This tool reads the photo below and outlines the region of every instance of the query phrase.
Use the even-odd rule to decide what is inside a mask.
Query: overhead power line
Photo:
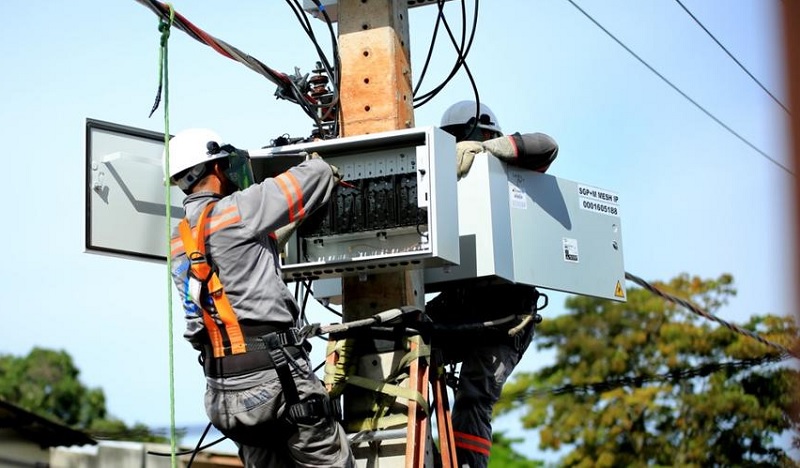
[[[790,358],[785,354],[777,354],[726,362],[712,362],[684,369],[664,372],[659,374],[646,374],[613,378],[598,382],[581,384],[568,384],[547,388],[533,388],[523,389],[519,394],[515,393],[511,395],[514,400],[550,395],[580,394],[584,395],[597,394],[622,387],[641,387],[646,384],[662,382],[675,383],[694,378],[705,377],[717,372],[723,371],[732,375],[749,368],[779,362]]]
[[[800,354],[786,347],[771,341],[761,336],[756,333],[726,321],[704,310],[690,301],[666,293],[641,278],[625,271],[625,278],[637,284],[652,293],[675,304],[679,305],[700,316],[709,320],[716,322],[734,332],[753,339],[764,345],[774,349],[782,354],[789,355],[800,360]]]
[[[739,61],[699,20],[680,0],[675,0],[681,7],[711,38],[749,77],[780,106],[782,107],[787,114],[791,115],[791,113],[787,107],[775,96]]]
[[[572,0],[566,0],[571,4],[598,27],[641,63],[668,85],[710,118],[721,126],[734,136],[765,158],[794,177],[795,173],[765,152],[756,146],[718,118],[689,96],[643,59],[578,5]]]

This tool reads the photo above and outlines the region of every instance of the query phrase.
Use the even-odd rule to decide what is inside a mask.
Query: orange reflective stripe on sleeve
[[[234,223],[241,221],[241,217],[238,211],[238,207],[235,204],[225,209],[218,215],[209,218],[207,222],[206,231],[206,236]]]
[[[282,192],[287,202],[288,210],[288,218],[289,222],[294,221],[295,215],[293,207],[294,207],[294,199],[291,192],[288,187],[286,182],[279,176],[273,179]]]
[[[304,204],[303,193],[299,182],[295,176],[289,172],[285,172],[274,178],[276,183],[283,193],[287,201],[289,220],[291,222],[298,218],[303,218],[306,214]]]
[[[292,187],[295,198],[295,204],[294,204],[296,216],[298,218],[303,218],[305,215],[304,202],[303,197],[303,193],[298,180],[291,172],[286,172],[281,175],[288,180]]]
[[[480,437],[470,434],[454,431],[453,433],[456,447],[489,456],[492,444],[491,440]]]

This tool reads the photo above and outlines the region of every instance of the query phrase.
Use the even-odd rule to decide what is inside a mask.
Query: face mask
[[[228,155],[228,168],[224,171],[225,175],[239,190],[243,190],[254,184],[254,178],[253,171],[249,156],[246,151],[235,149]]]

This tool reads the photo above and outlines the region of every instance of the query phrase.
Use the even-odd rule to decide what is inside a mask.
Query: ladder
[[[457,468],[455,445],[443,362],[437,350],[431,351],[430,344],[418,335],[404,337],[394,342],[405,344],[402,349],[386,349],[379,344],[370,352],[353,353],[347,346],[358,346],[358,339],[330,340],[326,363],[326,385],[334,397],[343,394],[345,399],[344,423],[358,467],[401,468]],[[349,369],[352,373],[336,381],[330,378],[330,372],[337,368],[342,373],[341,361],[352,358],[353,354],[358,354],[355,361]],[[433,444],[432,415],[435,415],[439,446],[438,453]],[[369,346],[374,340],[363,336],[359,344]]]

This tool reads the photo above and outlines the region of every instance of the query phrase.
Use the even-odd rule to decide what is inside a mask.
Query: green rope
[[[169,22],[161,19],[158,28],[161,33],[159,56],[159,86],[156,101],[150,114],[151,116],[158,106],[160,101],[162,89],[164,96],[164,143],[165,147],[164,170],[166,218],[166,243],[167,277],[168,339],[169,356],[168,360],[169,376],[170,430],[170,444],[171,466],[177,468],[176,448],[177,444],[176,438],[174,380],[174,354],[172,294],[173,287],[172,282],[172,264],[170,250],[172,232],[171,221],[171,192],[169,162],[170,162],[169,147],[170,132],[169,127],[169,99],[168,76],[168,52],[167,45],[171,26],[174,20],[174,9],[171,3],[166,3],[170,13]]]

